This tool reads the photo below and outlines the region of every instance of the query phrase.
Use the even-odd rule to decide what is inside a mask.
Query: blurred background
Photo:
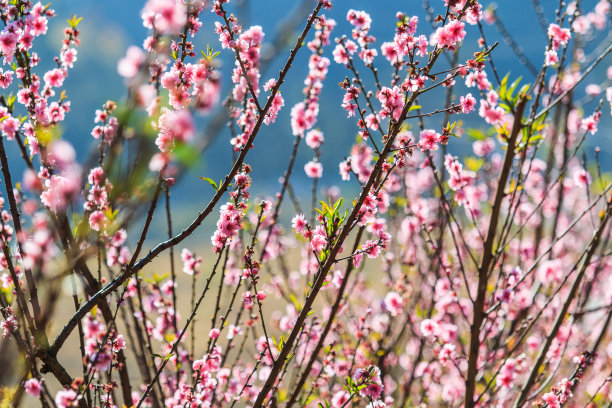
[[[117,61],[124,56],[128,45],[141,46],[148,32],[139,16],[145,1],[106,0],[52,1],[57,17],[50,20],[49,35],[43,37],[37,48],[42,60],[39,71],[51,67],[60,47],[66,20],[74,14],[84,18],[79,25],[81,32],[81,45],[78,49],[78,59],[64,85],[73,107],[62,127],[65,136],[76,148],[81,162],[95,145],[90,133],[93,126],[94,111],[109,99],[120,102],[126,98],[125,82],[117,73]],[[499,20],[512,37],[513,45],[506,44],[499,26],[483,24],[488,44],[500,41],[492,56],[501,77],[510,72],[510,80],[522,75],[524,83],[532,83],[535,77],[531,70],[519,61],[515,48],[520,47],[527,61],[538,71],[543,61],[547,38],[541,23],[554,21],[556,1],[540,0],[543,9],[539,21],[531,0],[518,0],[495,3],[482,2],[484,6],[495,7]],[[302,99],[303,80],[307,74],[308,49],[304,48],[300,52],[281,90],[286,103],[275,123],[262,129],[246,161],[253,166],[253,194],[260,197],[273,196],[279,189],[279,179],[287,165],[293,140],[290,125],[290,108]],[[200,142],[207,145],[199,160],[172,190],[176,230],[187,224],[210,198],[213,189],[198,176],[220,180],[231,166],[230,134],[225,124],[227,119],[222,112],[213,111],[208,117],[196,117]],[[232,0],[228,8],[238,16],[243,26],[262,25],[266,36],[262,52],[264,68],[261,83],[277,75],[304,24],[305,18],[315,5],[315,0]],[[315,126],[324,132],[326,142],[322,149],[323,177],[319,185],[323,187],[342,183],[338,171],[338,164],[348,153],[358,131],[354,120],[345,120],[346,113],[340,106],[343,93],[337,85],[348,73],[344,67],[333,62],[331,52],[335,44],[329,44],[326,55],[332,60],[327,81],[322,93],[319,120]],[[393,39],[397,11],[419,16],[418,32],[428,35],[433,31],[425,7],[431,7],[435,16],[445,11],[443,0],[419,1],[391,0],[335,0],[333,9],[324,13],[338,22],[331,38],[350,34],[351,27],[345,19],[348,8],[365,10],[373,16],[371,34],[377,38],[377,46]],[[599,133],[588,138],[584,147],[591,158],[596,145],[601,147],[604,170],[612,170],[612,155],[609,107],[605,102]],[[309,203],[310,181],[305,175],[302,166],[314,156],[312,150],[302,145],[292,180],[296,193]],[[201,16],[204,27],[194,41],[197,54],[209,45],[216,50],[221,50],[217,36],[212,29],[216,16],[206,10]],[[608,56],[576,91],[576,99],[586,101],[584,87],[590,83],[604,84],[612,55]],[[464,61],[477,51],[478,26],[466,26],[467,40],[460,53],[459,62]],[[222,98],[230,92],[231,53],[223,49],[218,59],[223,77]],[[424,113],[444,107],[444,89],[440,88],[421,102]],[[609,42],[608,27],[585,38],[585,53],[587,57],[603,41]],[[464,136],[460,139],[451,138],[448,148],[451,153],[462,155],[471,154],[470,139]],[[375,60],[383,86],[390,83],[391,67],[380,54]],[[461,116],[465,127],[486,128],[486,124],[475,113]],[[442,119],[441,115],[426,119],[426,127],[440,128]],[[603,95],[585,104],[585,116],[590,115]],[[458,79],[453,101],[466,92],[463,82]],[[358,184],[345,181],[341,188],[349,194],[357,190]],[[150,240],[164,239],[165,229],[154,228]],[[597,1],[582,1],[582,8],[586,13],[592,11]],[[437,66],[440,70],[449,68],[449,61],[442,58]],[[208,235],[200,234],[201,245],[209,246]],[[363,75],[369,82],[372,76],[361,64]],[[14,166],[22,165],[15,149]],[[210,217],[208,228],[216,222],[216,217]]]

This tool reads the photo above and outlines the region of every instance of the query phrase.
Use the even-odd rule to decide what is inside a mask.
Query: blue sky
[[[129,45],[141,45],[147,33],[139,17],[144,1],[97,0],[63,1],[51,2],[59,15],[50,22],[50,32],[38,49],[47,64],[53,63],[49,59],[59,48],[66,19],[75,14],[84,17],[79,26],[83,34],[77,62],[65,84],[73,109],[63,125],[65,137],[76,145],[80,157],[84,157],[93,140],[89,134],[93,125],[93,112],[109,99],[120,101],[126,97],[125,86],[116,71],[117,60],[123,56]],[[289,124],[290,107],[302,99],[303,80],[307,72],[308,50],[304,48],[298,56],[282,90],[286,104],[274,125],[263,130],[256,140],[254,151],[249,154],[247,161],[253,165],[254,191],[263,194],[273,194],[278,188],[278,178],[285,167],[293,140]],[[317,125],[325,134],[326,142],[321,159],[324,166],[323,185],[340,183],[337,164],[348,152],[357,130],[352,120],[344,120],[346,114],[340,107],[342,93],[337,85],[347,74],[345,68],[333,63],[322,95],[320,120]],[[339,22],[332,37],[350,33],[350,27],[345,18],[347,8],[362,9],[373,15],[372,34],[378,39],[378,45],[393,38],[397,10],[420,17],[419,31],[429,35],[432,30],[420,1],[380,0],[335,0],[333,9],[325,14]],[[219,180],[230,166],[229,132],[222,132],[204,154],[202,163],[194,168],[176,189],[175,194],[187,209],[208,200],[211,188],[200,180],[199,175]],[[535,65],[540,67],[547,38],[537,21],[531,0],[501,0],[497,6],[497,12],[516,41]],[[267,42],[273,39],[279,23],[296,8],[299,1],[267,0],[231,0],[229,9],[238,13],[242,21],[263,26]],[[512,78],[522,75],[525,82],[533,82],[533,76],[520,64],[495,27],[484,26],[488,43],[501,42],[494,54],[494,61],[502,76],[509,72]],[[604,163],[611,163],[609,108],[605,106],[603,123],[599,134],[587,140],[587,151],[592,152],[595,145],[602,146]],[[205,49],[207,44],[220,49],[217,38],[211,29],[217,16],[206,11],[203,15],[204,30],[195,40],[196,49]],[[304,146],[297,161],[294,183],[298,191],[307,191],[309,183],[302,170],[304,164],[312,158],[312,152]],[[220,57],[224,79],[223,95],[229,90],[229,72],[231,61],[226,51]],[[420,102],[427,112],[442,107],[443,100],[439,92]],[[277,73],[289,52],[285,48],[273,61],[270,69],[264,76],[264,81]],[[605,78],[605,70],[612,60],[609,56],[590,77],[596,82]],[[460,153],[470,149],[468,141],[452,139],[450,150]],[[476,44],[466,43],[460,59],[468,58],[476,50]],[[476,114],[465,120],[476,127],[485,127]],[[439,14],[445,10],[442,0],[429,0]],[[600,32],[586,47],[591,50],[604,38]],[[390,68],[381,68],[381,82],[389,82]],[[479,36],[477,27],[468,26],[468,38],[474,39]],[[596,1],[583,1],[584,9],[590,12]],[[429,127],[439,127],[441,118],[432,118]],[[554,17],[553,7],[544,12],[550,22]],[[456,100],[464,90],[461,85],[455,92]],[[379,55],[378,66],[389,67]],[[197,123],[203,128],[207,118],[200,118]],[[557,3],[550,0],[541,0],[542,5]],[[577,91],[578,98],[585,94],[582,88]],[[449,68],[443,60],[440,69]],[[592,110],[597,101],[586,107]],[[293,43],[297,33],[287,41]],[[332,44],[328,50],[331,59]]]

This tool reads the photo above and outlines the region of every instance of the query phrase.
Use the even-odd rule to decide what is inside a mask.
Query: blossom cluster
[[[93,115],[92,150],[87,159],[59,134],[72,106],[64,87],[76,62],[80,18],[70,19],[54,66],[43,72],[33,42],[47,33],[54,10],[40,3],[0,0],[0,58],[0,87],[7,93],[0,96],[0,328],[2,332],[0,381],[15,405],[69,407],[134,407],[299,406],[387,408],[395,406],[536,407],[587,406],[610,400],[612,252],[611,248],[612,186],[601,150],[590,147],[608,120],[604,98],[612,102],[612,71],[587,85],[611,49],[605,41],[595,52],[585,45],[609,27],[610,1],[600,0],[590,12],[579,1],[535,10],[546,40],[539,45],[540,71],[507,33],[500,14],[480,0],[447,0],[428,5],[429,20],[398,10],[380,42],[372,35],[378,22],[367,12],[320,0],[307,15],[288,19],[305,23],[278,74],[267,79],[264,64],[271,32],[256,24],[244,28],[231,0],[147,0],[140,15],[148,35],[141,46],[130,46],[116,67],[128,90],[123,103],[108,101]],[[201,157],[200,116],[214,125],[218,107],[231,134],[223,147],[232,155],[231,165],[220,182],[200,176],[207,201],[188,222],[189,209],[176,206],[175,183],[191,175],[188,155]],[[253,156],[270,154],[258,133],[264,127],[277,128],[285,116],[290,126],[276,134],[294,138],[277,192],[269,193],[250,164]],[[344,73],[334,110],[346,113],[346,127],[354,135],[343,144],[320,110],[331,71]],[[497,64],[498,39],[506,42],[538,80],[526,85]],[[227,98],[221,103],[222,69],[213,46],[197,49],[204,27],[214,29],[220,50],[230,57]],[[307,70],[298,99],[289,101],[289,73],[301,54]],[[18,150],[26,170],[17,176],[8,145]],[[327,150],[338,164],[337,172],[324,167]],[[350,29],[339,34],[340,15]],[[308,192],[300,186],[299,177],[311,184]]]

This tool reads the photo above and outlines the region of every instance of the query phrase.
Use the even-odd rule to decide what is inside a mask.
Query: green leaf
[[[526,95],[527,91],[530,89],[531,85],[529,84],[525,84],[520,90],[518,95]]]
[[[478,172],[482,167],[484,164],[485,160],[484,158],[468,157],[465,160],[467,169],[474,172]]]
[[[603,193],[607,187],[612,181],[612,174],[610,173],[602,173],[600,178],[597,182],[593,182],[593,187],[594,193],[598,195]]]
[[[290,293],[289,295],[290,299],[292,302],[297,311],[301,310],[301,305],[297,298],[296,298],[294,294]]]
[[[475,140],[479,140],[481,141],[486,139],[487,137],[484,131],[483,131],[479,129],[468,128],[467,130],[466,128],[466,134],[470,137],[474,138]]]
[[[412,105],[409,109],[408,113],[409,112],[420,109],[423,107],[420,105]]]
[[[499,106],[503,108],[506,112],[511,112],[511,110],[510,106],[504,103],[499,103]]]
[[[219,188],[216,182],[210,178],[206,177],[202,177],[200,176],[201,179],[209,183],[215,190],[216,191],[218,191]]]
[[[510,86],[510,87],[508,90],[508,98],[512,100],[512,96],[515,90],[519,84],[522,78],[522,76],[519,76]]]
[[[177,160],[186,167],[190,167],[196,164],[200,158],[199,155],[195,149],[187,144],[183,143],[178,143],[175,148],[173,152]]]
[[[508,83],[509,72],[502,80],[500,86],[500,88],[498,94],[501,99],[504,100],[506,99],[507,81]]]
[[[70,20],[66,20],[72,29],[75,29],[82,19],[82,17],[78,17],[75,15],[74,14]]]

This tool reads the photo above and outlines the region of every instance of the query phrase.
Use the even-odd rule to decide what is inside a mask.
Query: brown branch
[[[146,255],[136,263],[130,262],[131,266],[127,268],[118,276],[83,304],[64,327],[52,345],[52,350],[59,350],[69,335],[76,326],[78,321],[84,317],[97,303],[100,299],[105,297],[114,291],[131,277],[165,250],[178,244],[194,232],[211,212],[229,187],[232,180],[242,166],[246,156],[250,149],[276,94],[277,94],[297,53],[303,44],[305,38],[323,4],[320,1],[309,19],[302,33],[298,39],[284,67],[280,73],[277,83],[273,88],[266,104],[256,123],[252,132],[228,175],[204,210],[200,212],[194,221],[180,233],[173,238],[159,244]]]
[[[478,282],[477,295],[474,304],[474,315],[470,333],[470,343],[466,381],[465,408],[474,408],[474,396],[476,377],[478,370],[478,361],[481,325],[485,316],[484,310],[489,270],[493,256],[493,247],[497,230],[505,188],[512,167],[518,136],[523,126],[521,122],[523,113],[528,99],[521,98],[518,103],[511,132],[508,138],[507,149],[501,173],[499,177],[486,239],[483,251],[483,258],[478,271]]]
[[[539,353],[536,361],[532,368],[528,379],[522,388],[520,394],[513,405],[513,408],[517,408],[521,406],[526,402],[528,394],[533,386],[539,373],[540,368],[546,358],[546,355],[567,314],[569,307],[577,293],[579,287],[590,263],[591,259],[598,247],[603,232],[612,213],[612,202],[608,201],[607,209],[601,220],[599,228],[595,231],[585,258],[583,264],[579,273],[575,279],[566,300],[558,314],[555,323]]]

